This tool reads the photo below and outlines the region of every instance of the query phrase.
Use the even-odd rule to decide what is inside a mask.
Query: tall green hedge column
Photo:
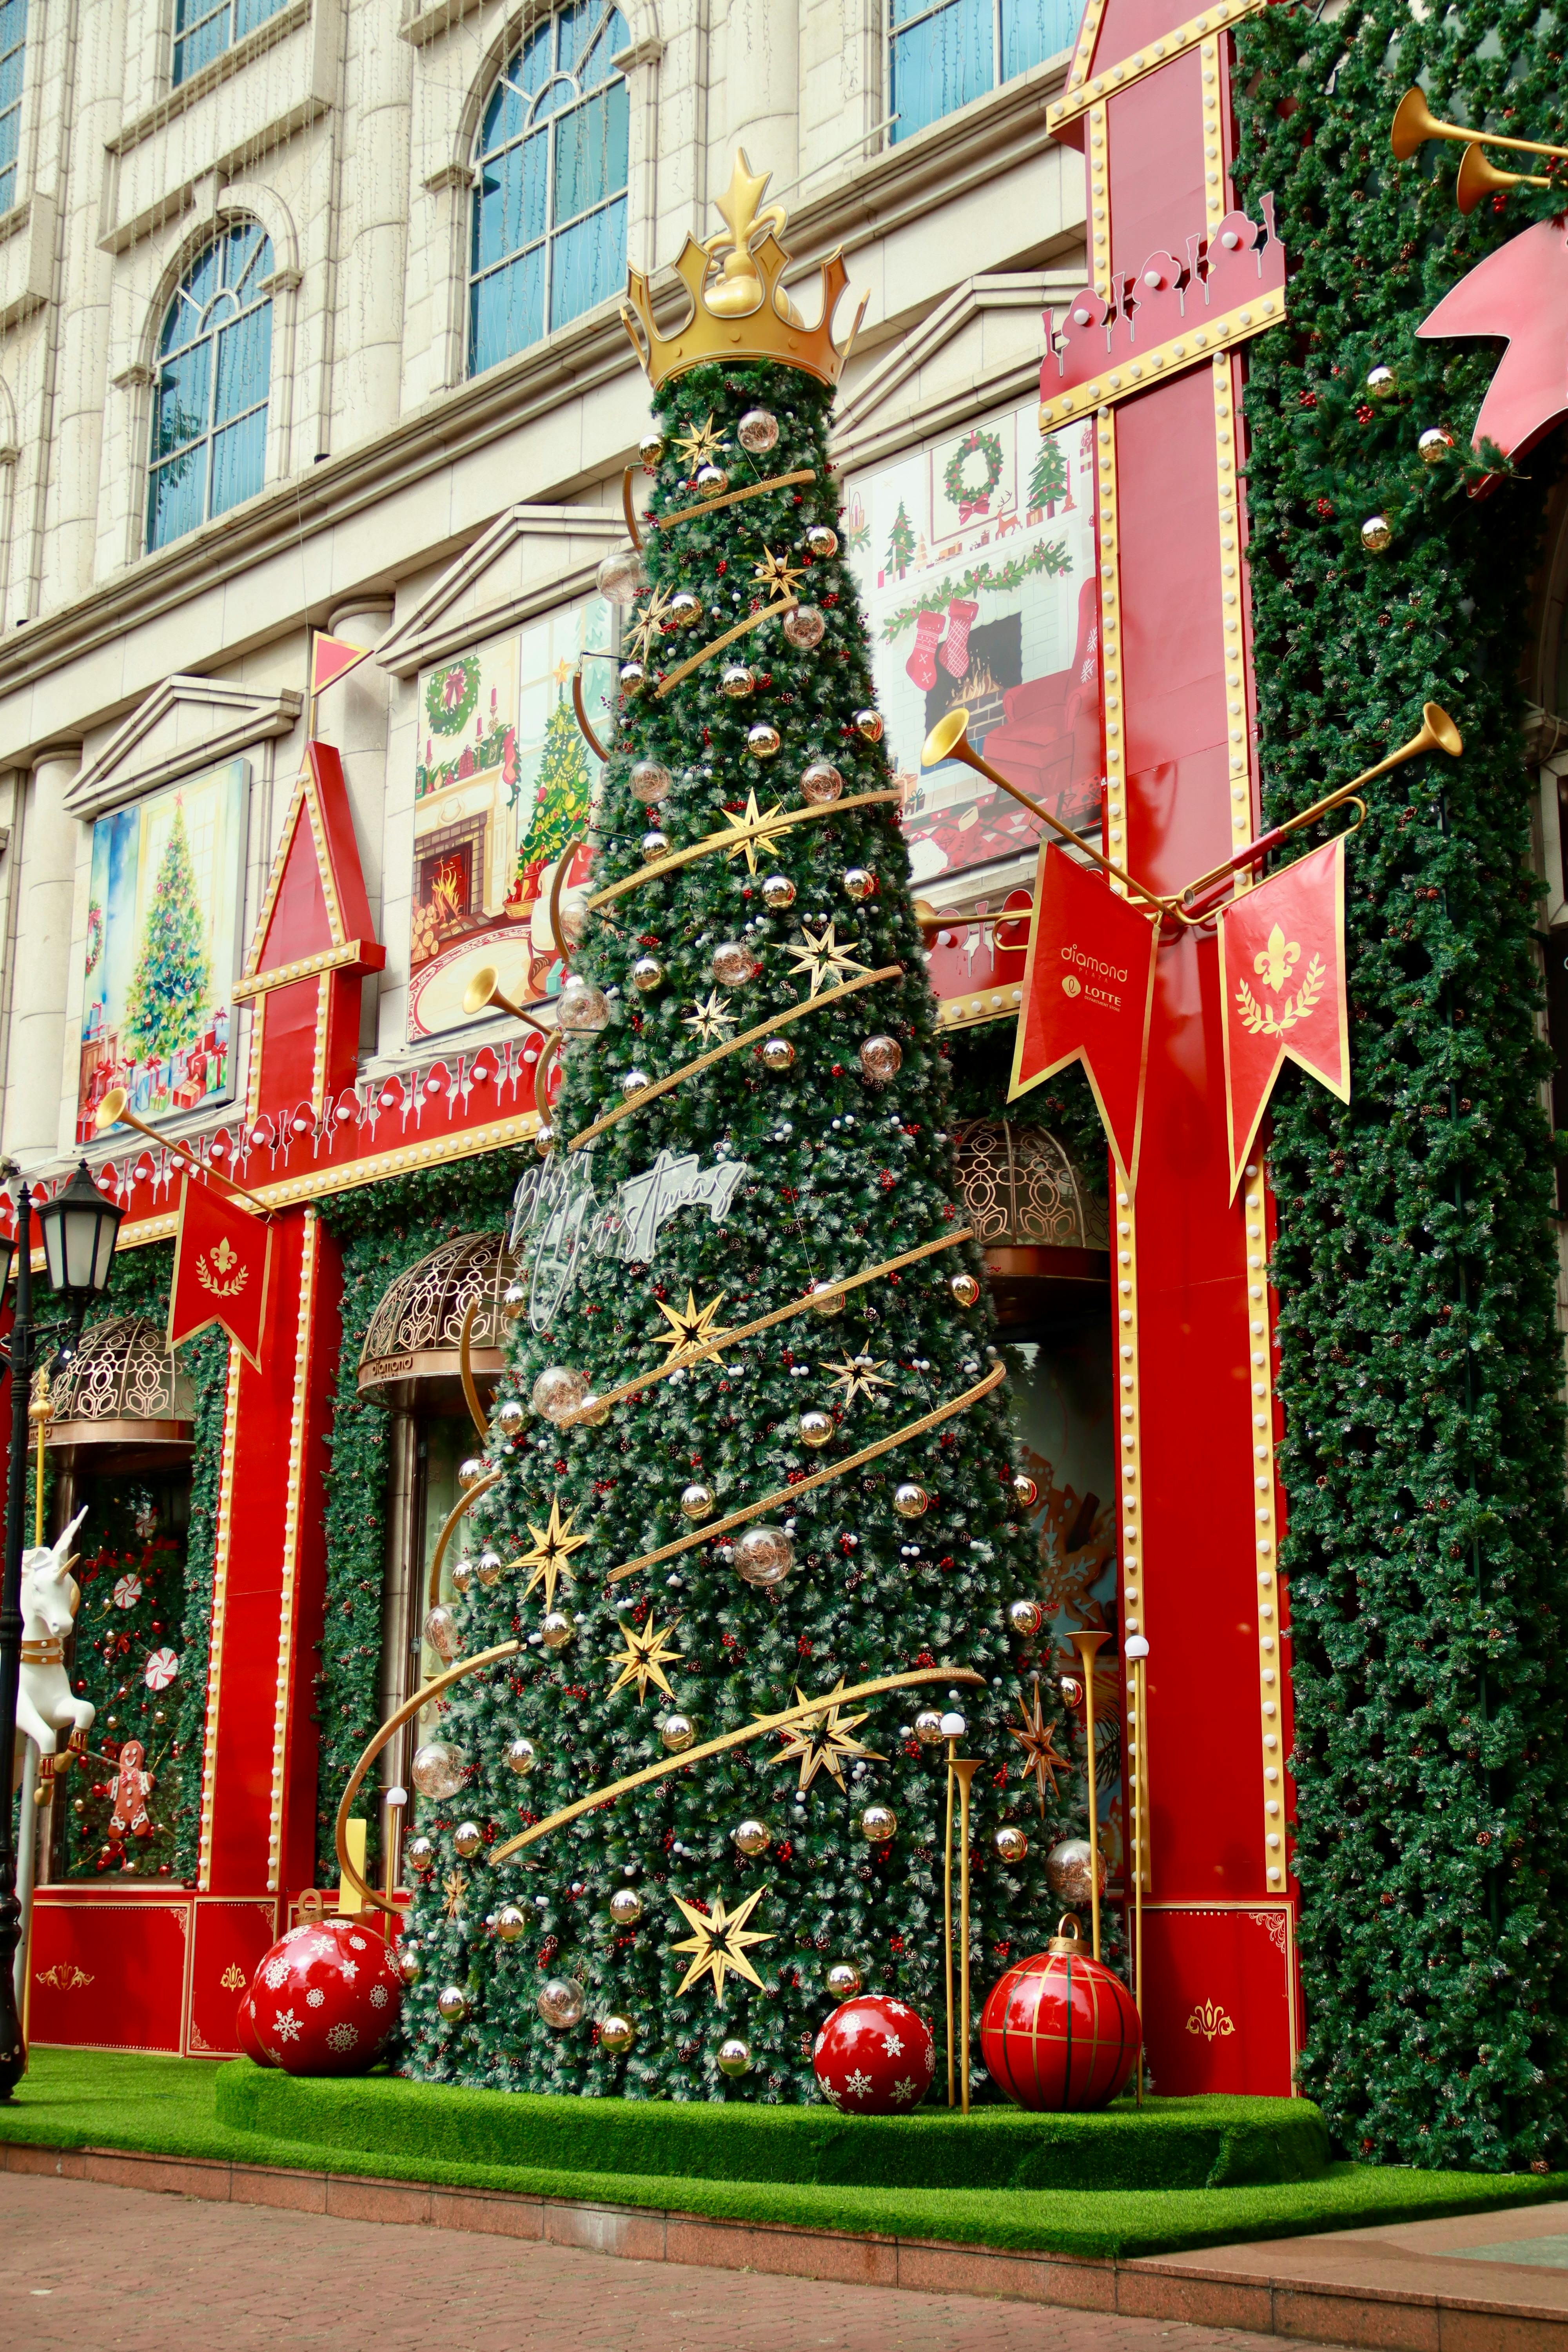
[[[1555,1319],[1552,1142],[1542,1113],[1528,773],[1519,733],[1530,584],[1554,448],[1479,501],[1468,442],[1498,347],[1415,341],[1418,322],[1468,267],[1561,196],[1458,215],[1452,146],[1394,164],[1387,130],[1400,94],[1419,76],[1439,117],[1562,142],[1568,7],[1476,0],[1429,10],[1382,0],[1330,11],[1275,6],[1237,29],[1245,182],[1274,193],[1290,262],[1290,326],[1256,344],[1247,404],[1257,668],[1269,823],[1403,740],[1429,697],[1450,708],[1466,735],[1465,759],[1404,769],[1375,786],[1348,862],[1353,1101],[1342,1109],[1313,1086],[1281,1088],[1272,1145],[1290,1585],[1306,2045],[1300,2076],[1351,2154],[1409,2163],[1543,2168],[1564,2159],[1565,1966],[1563,1356]],[[1393,534],[1384,553],[1368,552],[1361,526],[1380,514]],[[1427,465],[1417,445],[1436,426],[1455,445]]]
[[[553,2091],[793,2101],[813,2096],[812,2039],[837,2000],[826,1977],[841,1962],[942,2025],[943,1709],[961,1708],[974,1757],[974,1998],[1049,1931],[1043,1853],[1061,1830],[1048,1767],[1042,1807],[1015,1726],[1037,1662],[1027,1543],[1016,1519],[1005,1391],[798,1497],[788,1491],[981,1385],[998,1366],[973,1244],[947,1248],[750,1339],[724,1343],[723,1332],[961,1230],[929,990],[888,763],[872,714],[872,677],[826,458],[830,390],[798,370],[703,363],[659,391],[656,511],[803,468],[811,478],[649,535],[646,683],[628,696],[595,823],[595,889],[758,810],[826,812],[747,850],[716,851],[626,892],[589,921],[581,950],[571,1038],[550,1157],[522,1242],[531,1286],[489,1455],[502,1477],[485,1499],[458,1635],[466,1653],[521,1634],[517,1662],[458,1685],[437,1728],[452,1793],[423,1803],[416,1829],[431,1842],[411,1930],[422,1972],[409,1998],[410,2065],[431,2078]],[[936,1680],[840,1708],[683,1769],[682,1750],[834,1687],[933,1667]],[[575,1820],[494,1869],[488,1856],[520,1829],[660,1760],[668,1775]],[[551,1421],[533,1408],[563,1373],[606,1392],[687,1351],[681,1370],[585,1418]],[[770,617],[659,698],[657,679],[766,603],[786,571],[803,603],[792,630]],[[626,1098],[756,1027],[761,1037],[621,1117]],[[685,1979],[721,1921],[745,1913],[734,1963]],[[727,1538],[702,1528],[781,1495]],[[745,2071],[720,2071],[725,2041],[745,2044]],[[1068,1745],[1048,1681],[1044,1721]],[[621,1565],[668,1553],[614,1584]]]

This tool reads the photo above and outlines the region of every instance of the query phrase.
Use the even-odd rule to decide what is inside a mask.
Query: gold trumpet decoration
[[[968,711],[960,704],[949,710],[927,736],[921,753],[921,766],[931,767],[947,759],[955,759],[988,779],[1061,837],[1068,841],[1102,871],[1122,882],[1142,902],[1163,915],[1180,916],[1174,901],[1160,896],[1107,857],[1042,803],[1014,784],[975,751],[967,740]]]
[[[506,994],[500,986],[495,966],[484,965],[476,971],[464,992],[463,1013],[471,1017],[489,1008],[502,1010],[546,1037],[554,1037],[554,1029],[541,1022]]]
[[[1404,95],[1394,117],[1389,136],[1394,158],[1406,161],[1426,142],[1439,140],[1461,144],[1467,150],[1460,167],[1457,194],[1460,213],[1470,214],[1487,194],[1523,184],[1547,189],[1555,184],[1547,176],[1505,173],[1490,164],[1480,151],[1484,145],[1513,152],[1568,161],[1568,149],[1448,123],[1432,114],[1424,91],[1415,85]]]
[[[1092,1957],[1098,1961],[1101,1956],[1100,1896],[1094,1688],[1094,1661],[1099,1651],[1111,1637],[1105,1630],[1079,1629],[1068,1636],[1079,1654],[1084,1695],[1089,1840],[1090,1850],[1089,1879],[1091,1901]]]
[[[956,1736],[948,1738],[944,1871],[944,1937],[948,2105],[954,2105],[955,2048],[954,2034],[952,1893],[953,1797],[956,1787],[959,1799],[960,1899],[960,2049],[959,2097],[962,2113],[968,2115],[971,2036],[970,1937],[970,1823],[971,1785],[981,1759],[958,1758]]]
[[[216,1165],[198,1163],[181,1142],[162,1136],[129,1109],[129,1095],[124,1088],[115,1087],[106,1092],[95,1113],[95,1128],[100,1134],[117,1124],[122,1124],[179,1156],[176,1172],[203,1173],[218,1182],[266,1219],[272,1214],[254,1194]]]
[[[1463,739],[1453,719],[1436,703],[1424,704],[1422,726],[1415,736],[1385,758],[1289,820],[1260,835],[1189,885],[1181,892],[1181,904],[1189,920],[1215,908],[1202,905],[1242,869],[1259,863],[1275,847],[1337,806],[1353,799],[1363,787],[1407,761],[1439,750],[1457,759],[1463,751]]]

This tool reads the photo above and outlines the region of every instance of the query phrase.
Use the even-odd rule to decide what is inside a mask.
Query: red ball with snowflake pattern
[[[935,2071],[935,2048],[931,2025],[905,2002],[884,1995],[858,1994],[835,2010],[818,2032],[814,2047],[814,2067],[824,2099],[845,2113],[886,2115],[906,2113],[918,2106],[929,2089]]]
[[[343,2075],[363,2072],[383,2050],[399,2019],[403,1984],[388,1943],[367,1920],[356,1915],[293,1927],[262,1958],[247,1993],[255,2036],[267,2059],[296,2075]]]

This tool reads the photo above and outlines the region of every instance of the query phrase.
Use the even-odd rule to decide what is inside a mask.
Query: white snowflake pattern
[[[299,2039],[301,2028],[291,2008],[286,2011],[276,2012],[274,2020],[274,2030],[280,2041],[289,2042]]]
[[[916,2097],[916,2087],[912,2077],[907,2077],[894,2084],[892,2097],[896,2103],[906,2103]]]
[[[384,2009],[387,2004],[389,1997],[387,1988],[380,1983],[371,1986],[368,1998],[372,2007],[378,2010]]]
[[[897,2034],[888,2033],[883,2036],[884,2052],[892,2058],[903,2053],[903,2042]]]
[[[306,1926],[300,1925],[289,1929],[280,1940],[285,1945],[292,1945],[310,1932]]]
[[[311,1988],[306,1994],[307,2005],[312,2009],[318,2009],[324,2005],[325,1993],[318,1988]]]
[[[843,2095],[829,2081],[823,2079],[820,2085],[824,2097],[837,2108],[841,2105]]]
[[[819,2054],[822,2049],[825,2036],[823,2032],[819,2032],[815,2040],[813,2052],[814,2057]]]
[[[911,2014],[907,2005],[898,2000],[889,2000],[886,2005],[889,2014],[903,2017]]]
[[[365,1940],[361,1937],[352,1934],[348,1939],[352,1949],[362,1951],[366,1948]]]
[[[848,2096],[865,2096],[870,2093],[873,2087],[871,2076],[855,2069],[847,2077],[844,2094]]]
[[[264,1982],[269,1990],[277,1990],[284,1984],[289,1972],[289,1962],[276,1958],[268,1963],[264,1972]]]
[[[342,1961],[341,1965],[342,1974],[348,1982],[352,1983],[355,1981],[359,1971],[357,1963],[351,1961]]]
[[[359,2038],[356,2028],[345,2022],[339,2022],[330,2029],[326,2037],[327,2046],[335,2052],[345,2053],[354,2049]]]

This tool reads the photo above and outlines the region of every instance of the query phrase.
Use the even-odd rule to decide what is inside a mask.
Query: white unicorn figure
[[[69,1547],[86,1514],[86,1507],[74,1517],[53,1546],[25,1549],[21,1568],[22,1649],[16,1714],[17,1729],[38,1750],[38,1803],[47,1802],[56,1769],[59,1733],[68,1728],[68,1753],[80,1755],[96,1713],[92,1703],[72,1694],[64,1660],[81,1592],[70,1572]]]
[[[27,1548],[23,1554],[21,1574],[22,1646],[16,1726],[25,1743],[17,1882],[21,1916],[14,1969],[14,1990],[23,2015],[36,1869],[37,1808],[48,1804],[58,1763],[58,1736],[69,1727],[65,1761],[83,1752],[96,1710],[91,1703],[72,1694],[65,1664],[65,1650],[81,1595],[72,1574],[68,1548],[87,1513],[84,1506],[52,1547]]]

